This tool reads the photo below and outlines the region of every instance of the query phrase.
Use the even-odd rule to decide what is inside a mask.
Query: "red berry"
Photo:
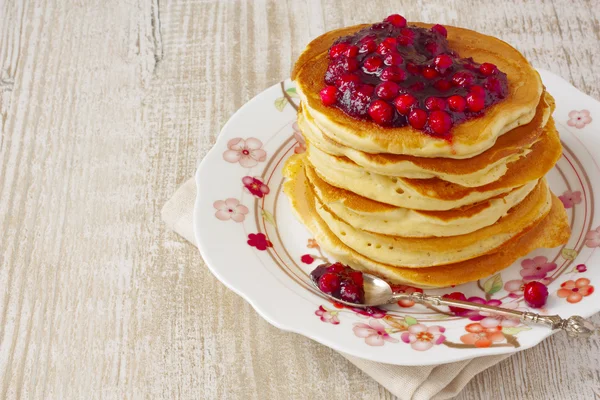
[[[393,52],[395,53],[390,53],[386,55],[384,59],[384,63],[389,66],[393,65],[397,65],[401,64],[404,60],[402,56],[398,53]]]
[[[414,83],[408,87],[409,90],[413,92],[417,92],[421,91],[425,89],[425,85],[424,82],[416,82]]]
[[[440,79],[434,83],[434,87],[440,91],[444,92],[450,89],[451,88],[451,84],[448,80],[444,79]]]
[[[444,111],[437,110],[431,112],[429,116],[429,126],[433,132],[439,135],[447,134],[452,126],[452,120],[449,114]]]
[[[443,295],[443,299],[444,298],[455,300],[466,301],[467,299],[465,295],[463,293],[459,292],[454,292],[452,293]],[[458,314],[468,311],[465,309],[460,307],[450,306],[449,305],[450,311],[451,311]]]
[[[382,43],[383,43],[387,44],[385,45],[393,49],[395,49],[395,46],[397,46],[397,39],[396,39],[392,37],[388,37],[384,39]]]
[[[399,92],[399,87],[396,83],[389,81],[383,82],[376,87],[375,91],[378,97],[386,100],[390,100],[397,96]]]
[[[360,82],[360,78],[357,75],[353,74],[344,74],[336,80],[336,86],[342,91],[343,91],[352,86]]]
[[[458,71],[452,78],[452,83],[456,86],[465,87],[469,86],[473,83],[474,77],[474,76],[471,72],[467,71]]]
[[[347,71],[350,72],[356,71],[359,67],[358,62],[355,58],[346,58],[344,65]]]
[[[398,82],[402,81],[406,79],[406,72],[398,67],[396,66],[391,66],[384,69],[380,77],[381,81],[391,81]]]
[[[548,296],[548,290],[546,286],[540,282],[536,281],[525,283],[524,288],[524,297],[525,301],[530,307],[535,308],[539,308],[543,307],[546,303]]]
[[[340,292],[340,296],[341,300],[352,303],[357,303],[361,302],[361,292],[358,286],[352,283],[345,283],[341,288]]]
[[[414,109],[409,113],[409,117],[408,119],[411,126],[416,129],[422,129],[425,125],[427,121],[427,114],[424,110],[420,109]]]
[[[349,275],[353,282],[360,287],[362,287],[364,283],[364,280],[362,272],[358,271],[353,271],[349,273]]]
[[[339,273],[345,270],[344,266],[340,263],[334,263],[327,268],[327,271],[333,273]]]
[[[343,43],[339,43],[334,45],[330,48],[329,53],[330,58],[336,58],[345,52],[349,44]]]
[[[402,16],[398,14],[393,14],[384,19],[385,22],[389,22],[396,27],[402,28],[406,26],[407,22],[407,20]]]
[[[469,88],[470,93],[471,93],[478,97],[485,97],[485,91],[482,86],[476,85],[474,85]]]
[[[375,100],[369,107],[368,112],[371,117],[377,124],[382,125],[389,125],[392,121],[393,116],[394,114],[392,106],[388,103],[382,100]]]
[[[340,285],[339,279],[337,274],[332,273],[324,273],[320,278],[318,284],[320,290],[326,293],[331,293],[338,289]]]
[[[428,67],[424,68],[422,74],[426,79],[430,80],[438,76],[438,72],[433,68]]]
[[[400,36],[397,37],[398,44],[405,46],[411,45],[412,44],[414,40],[415,34],[411,29],[407,28],[403,28],[400,32]]]
[[[399,113],[403,115],[406,115],[417,101],[415,97],[409,94],[402,94],[395,99],[393,103]]]
[[[370,53],[376,50],[377,46],[376,42],[372,39],[370,39],[363,42],[362,42],[359,49],[359,53]]]
[[[335,103],[337,99],[336,100],[337,88],[334,86],[327,86],[320,91],[320,96],[323,103],[323,104],[327,105],[331,105]]]
[[[349,45],[351,46],[348,46],[344,53],[347,57],[355,57],[357,56],[359,52],[359,48],[358,47],[354,45]]]
[[[410,62],[406,64],[406,67],[407,71],[413,74],[417,74],[420,72],[419,67],[415,64]]]
[[[466,96],[466,100],[468,107],[469,110],[473,112],[477,112],[482,110],[485,106],[485,99],[482,97],[478,96],[473,93],[471,93]]]
[[[371,96],[373,93],[375,89],[374,85],[364,84],[358,88],[358,91],[367,96]]]
[[[484,85],[485,89],[492,93],[501,94],[502,90],[502,86],[500,81],[498,78],[494,77],[488,77],[484,83]]]
[[[377,46],[376,52],[382,55],[386,55],[393,52],[397,51],[394,46],[384,41]]]
[[[464,111],[464,110],[466,106],[466,101],[462,96],[456,95],[450,96],[447,100],[449,107],[452,111],[460,112]]]
[[[497,71],[497,67],[493,64],[489,63],[483,63],[479,68],[480,72],[484,75],[488,76],[493,74]]]
[[[374,72],[378,70],[381,67],[383,63],[382,59],[378,56],[371,56],[367,58],[366,58],[363,63],[363,69],[367,71],[368,72]]]
[[[447,30],[443,25],[437,24],[431,28],[432,33],[433,32],[434,32],[438,33],[444,37],[447,37]]]
[[[440,54],[434,58],[434,62],[438,69],[440,70],[444,70],[448,68],[452,65],[453,61],[451,57],[449,55],[445,54]]]
[[[425,107],[426,109],[431,111],[440,110],[444,110],[446,106],[446,103],[444,99],[431,96],[433,97],[428,97],[425,101]]]
[[[438,54],[438,50],[439,48],[436,42],[432,41],[428,41],[425,45],[425,49],[430,53],[433,55],[437,55]]]

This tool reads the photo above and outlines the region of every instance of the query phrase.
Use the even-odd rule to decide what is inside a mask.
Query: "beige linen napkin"
[[[341,353],[347,359],[399,398],[403,400],[447,399],[457,395],[468,382],[477,374],[508,357],[510,355],[490,356],[436,366],[410,367],[392,365],[369,361]],[[162,210],[162,218],[169,227],[195,245],[195,239],[193,229],[193,210],[196,194],[196,186],[193,178],[185,182],[165,205]]]

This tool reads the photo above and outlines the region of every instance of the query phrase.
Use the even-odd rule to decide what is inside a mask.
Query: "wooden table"
[[[378,19],[397,11],[412,19],[454,24],[498,36],[519,48],[536,65],[553,71],[596,98],[600,98],[600,7],[592,1],[431,1],[422,6],[412,1],[361,1],[324,0],[298,1],[103,0],[91,1],[41,0],[0,0],[0,273],[0,398],[71,399],[177,398],[246,399],[331,398],[390,399],[391,395],[335,352],[308,339],[276,329],[259,317],[247,303],[220,284],[206,269],[196,249],[165,228],[159,217],[162,205],[182,182],[193,174],[198,161],[208,151],[223,124],[244,103],[269,86],[289,76],[291,64],[308,41],[325,30]],[[537,347],[518,354],[476,377],[457,398],[464,399],[496,398],[573,399],[600,397],[600,340],[574,341],[559,333]]]

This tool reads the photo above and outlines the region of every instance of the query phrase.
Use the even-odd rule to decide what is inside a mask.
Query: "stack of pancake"
[[[298,217],[313,234],[322,248],[339,260],[357,269],[380,276],[391,282],[423,287],[443,287],[481,279],[509,266],[520,257],[539,247],[555,247],[566,242],[570,233],[566,214],[562,204],[550,191],[544,176],[561,157],[562,147],[551,116],[554,106],[554,100],[545,90],[537,73],[518,51],[500,40],[465,29],[448,27],[448,43],[460,56],[493,63],[508,76],[509,93],[505,99],[486,110],[482,116],[461,123],[452,128],[452,140],[433,137],[410,127],[382,127],[369,120],[353,118],[338,108],[324,105],[319,97],[328,63],[327,52],[335,39],[366,27],[361,25],[327,33],[311,42],[296,63],[293,74],[302,102],[298,115],[298,124],[307,142],[307,153],[292,156],[287,162],[284,173],[288,179],[284,188]],[[415,23],[423,28],[431,25]]]

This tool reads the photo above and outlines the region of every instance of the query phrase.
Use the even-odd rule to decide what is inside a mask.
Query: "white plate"
[[[444,363],[481,356],[514,352],[534,346],[552,333],[547,328],[519,325],[512,321],[474,315],[459,317],[420,306],[406,307],[394,306],[365,315],[346,308],[339,308],[310,287],[307,274],[327,256],[309,245],[310,234],[292,215],[287,198],[282,193],[281,165],[289,155],[304,149],[295,124],[297,97],[292,82],[286,81],[261,93],[241,108],[224,127],[214,147],[203,160],[196,174],[198,193],[194,213],[195,233],[201,253],[213,274],[228,287],[248,301],[260,315],[278,328],[302,334],[339,351],[370,360],[399,365],[424,365]],[[600,103],[577,90],[561,78],[547,71],[540,71],[545,85],[558,102],[554,117],[564,145],[564,155],[548,176],[552,190],[566,203],[573,233],[568,244],[560,249],[538,249],[495,276],[451,289],[427,291],[435,294],[458,291],[510,307],[526,308],[521,296],[507,290],[518,288],[523,274],[530,279],[547,278],[550,296],[544,312],[565,317],[576,314],[588,317],[600,310],[600,302],[592,287],[600,281],[600,228],[598,180],[600,169]],[[561,285],[578,284],[574,291],[563,288],[561,294],[571,294],[566,298],[558,296]],[[245,185],[255,185],[254,195]],[[420,339],[408,344],[411,337]]]

